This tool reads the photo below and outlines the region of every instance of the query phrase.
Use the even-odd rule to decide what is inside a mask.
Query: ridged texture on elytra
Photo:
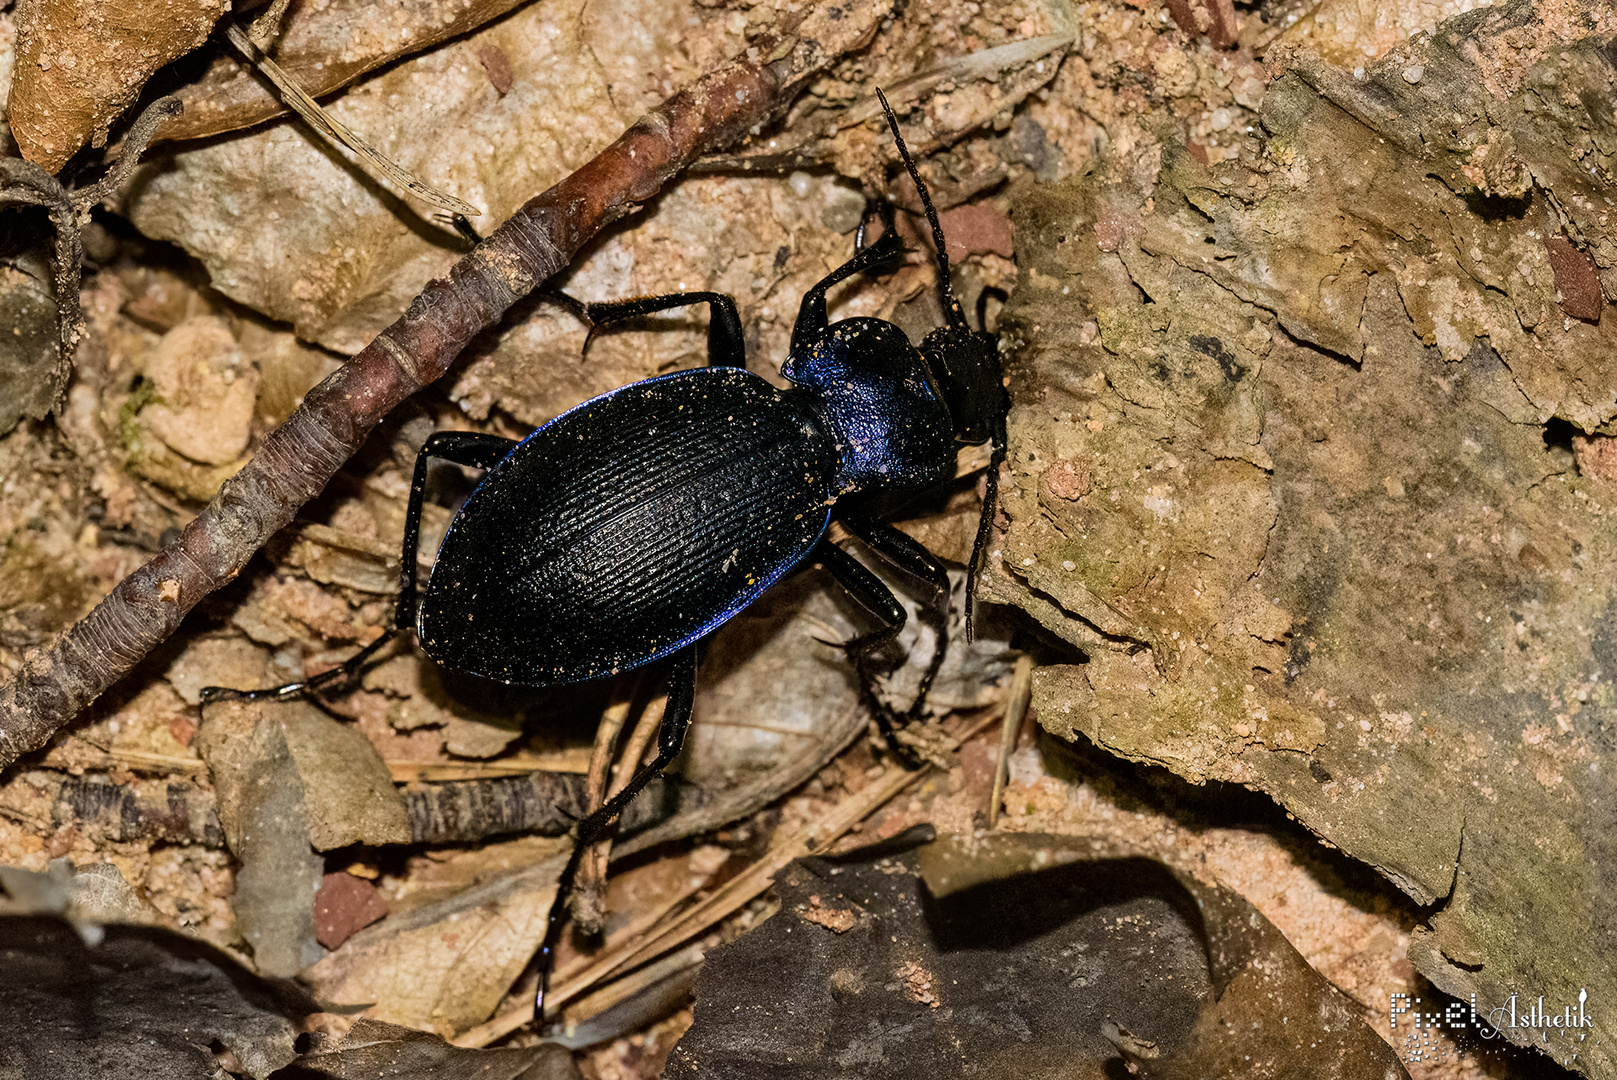
[[[510,683],[545,685],[574,682],[639,666],[692,642],[732,616],[805,558],[827,527],[837,458],[831,439],[797,393],[781,393],[759,377],[738,369],[708,368],[676,373],[631,385],[584,403],[536,431],[486,474],[446,534],[423,598],[419,628],[422,647],[444,665]]]

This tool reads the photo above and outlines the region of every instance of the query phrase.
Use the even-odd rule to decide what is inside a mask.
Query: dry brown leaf
[[[136,0],[21,0],[17,10],[18,33],[16,67],[8,106],[11,129],[24,157],[54,174],[84,144],[103,145],[110,125],[134,102],[142,87],[158,69],[200,46],[229,5],[223,0],[154,4]]]
[[[366,1014],[374,1019],[450,1034],[478,1024],[489,1017],[534,954],[544,934],[558,875],[571,845],[566,839],[526,839],[488,846],[468,859],[473,873],[501,862],[514,867],[483,879],[466,877],[453,894],[410,909],[401,903],[389,918],[354,935],[304,975],[323,1000],[355,1004],[374,1003]],[[454,878],[456,859],[439,868],[440,875]],[[434,889],[439,895],[449,884]]]
[[[318,98],[339,89],[369,71],[472,30],[516,7],[522,0],[408,0],[379,6],[367,0],[340,0],[318,4],[302,3],[292,6],[267,52],[307,93]],[[236,130],[285,113],[287,108],[265,83],[232,54],[220,54],[199,81],[178,91],[186,114],[163,132],[166,139],[193,139]]]

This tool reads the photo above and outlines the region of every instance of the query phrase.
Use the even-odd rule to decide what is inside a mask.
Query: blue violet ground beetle
[[[898,150],[923,204],[936,249],[937,285],[946,322],[915,347],[893,323],[865,316],[829,323],[825,295],[838,282],[903,256],[890,204],[883,207],[884,233],[867,247],[860,227],[855,255],[805,294],[781,373],[792,385],[782,391],[746,369],[742,326],[730,295],[694,292],[581,305],[593,326],[688,305],[709,305],[708,366],[658,376],[611,391],[568,410],[520,441],[480,433],[438,432],[427,439],[417,458],[404,530],[401,579],[392,629],[337,668],[303,682],[259,691],[207,687],[203,700],[285,700],[351,677],[393,637],[414,628],[422,649],[440,665],[510,684],[552,686],[605,677],[671,657],[670,687],[655,757],[621,792],[577,824],[577,843],[561,877],[540,957],[539,1019],[562,913],[582,855],[629,802],[679,754],[692,710],[698,643],[789,573],[806,564],[819,563],[882,625],[842,646],[855,664],[863,698],[898,757],[913,766],[914,756],[893,738],[894,724],[916,719],[945,654],[949,583],[945,570],[923,546],[881,519],[879,500],[936,486],[956,473],[956,444],[994,444],[982,511],[968,570],[966,628],[971,635],[971,598],[997,502],[997,473],[1005,453],[1008,406],[995,337],[971,330],[952,289],[945,241],[936,212],[884,95],[877,91]],[[938,639],[915,702],[900,716],[874,694],[867,666],[869,655],[896,638],[906,611],[876,575],[827,539],[833,517],[880,556],[936,589]],[[424,590],[418,590],[415,565],[428,463],[435,458],[487,471],[447,529]]]

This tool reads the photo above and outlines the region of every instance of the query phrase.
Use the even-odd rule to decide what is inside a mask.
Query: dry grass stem
[[[1009,757],[1013,750],[1030,702],[1033,663],[1031,656],[1023,655],[1017,659],[1005,703],[1005,709],[992,793],[988,809],[989,828],[993,828],[997,822],[1008,778]]]

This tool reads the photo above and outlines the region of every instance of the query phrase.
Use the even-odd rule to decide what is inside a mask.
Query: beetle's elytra
[[[414,628],[424,651],[442,665],[510,683],[540,686],[596,679],[672,656],[670,687],[656,759],[601,809],[578,824],[578,844],[562,877],[541,959],[540,1011],[560,911],[582,853],[636,794],[678,754],[692,708],[698,643],[785,575],[808,562],[823,565],[882,625],[844,646],[855,664],[864,697],[897,753],[892,710],[875,696],[865,664],[868,654],[894,637],[905,622],[905,610],[872,572],[825,538],[832,519],[839,520],[869,548],[937,590],[938,645],[907,717],[917,716],[944,656],[949,583],[945,570],[922,546],[877,516],[876,500],[934,485],[954,475],[956,443],[994,443],[984,505],[968,573],[968,603],[995,505],[1008,406],[994,337],[971,330],[952,291],[942,227],[885,97],[877,94],[933,232],[944,322],[916,347],[896,325],[868,317],[829,322],[825,294],[837,282],[901,256],[891,208],[883,207],[884,235],[839,268],[805,294],[781,374],[792,384],[784,391],[746,370],[740,319],[730,296],[697,292],[584,305],[594,325],[688,305],[709,305],[709,366],[637,382],[582,403],[517,442],[478,433],[442,432],[428,438],[417,460],[407,516],[393,634]],[[426,474],[432,458],[488,470],[449,527],[424,590],[417,590],[415,566]],[[204,698],[288,698],[352,674],[389,639],[386,634],[340,667],[306,682],[256,692],[208,688]]]

